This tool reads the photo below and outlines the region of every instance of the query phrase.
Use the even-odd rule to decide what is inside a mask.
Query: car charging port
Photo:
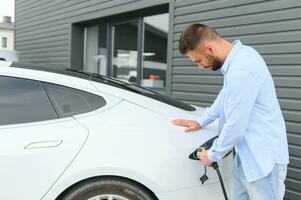
[[[207,141],[198,148],[193,152],[189,155],[189,158],[193,160],[200,160],[198,157],[198,152],[199,154],[202,150],[203,149],[207,150],[210,149],[213,144],[213,142],[219,137],[217,136],[214,137]],[[212,162],[212,166],[217,173],[222,189],[225,200],[228,200],[228,198],[224,184],[221,173],[220,172],[219,167],[217,163],[218,162],[214,162],[213,164]],[[207,175],[207,168],[204,164],[204,176],[203,174],[200,178],[200,180],[202,183],[203,184],[209,179]],[[228,156],[232,151],[229,151],[224,157]]]

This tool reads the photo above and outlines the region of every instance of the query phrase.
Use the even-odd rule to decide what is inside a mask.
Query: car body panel
[[[199,177],[204,173],[204,169],[200,161],[194,161],[188,159],[189,154],[197,148],[202,142],[214,137],[216,133],[206,129],[190,133],[185,133],[182,127],[173,126],[170,122],[172,118],[148,110],[127,101],[123,101],[106,112],[87,117],[76,117],[84,126],[89,127],[90,133],[89,138],[85,146],[74,161],[60,179],[54,188],[44,198],[48,200],[52,199],[56,193],[76,183],[76,180],[84,180],[92,177],[105,176],[109,175],[123,177],[134,180],[144,185],[156,194],[173,191],[184,190],[188,188],[202,187]],[[232,159],[230,155],[221,164],[220,168],[223,174],[224,178],[229,178],[231,174],[231,167]],[[215,171],[210,167],[207,174],[210,179],[203,185],[219,184]],[[113,121],[111,116],[115,116]],[[197,116],[190,115],[192,118]]]
[[[77,121],[71,118],[60,120],[55,120],[33,123],[26,123],[18,125],[13,125],[1,126],[0,143],[0,164],[1,168],[0,173],[0,188],[2,188],[0,195],[0,199],[26,199],[37,200],[42,198],[49,189],[61,175],[75,157],[87,139],[88,133],[87,129],[80,125]]]

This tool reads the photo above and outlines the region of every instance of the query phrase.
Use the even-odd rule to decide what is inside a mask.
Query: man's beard
[[[207,57],[208,60],[210,64],[209,63],[208,69],[209,67],[212,71],[216,71],[221,68],[223,64],[220,60],[220,59],[214,56],[208,54]]]

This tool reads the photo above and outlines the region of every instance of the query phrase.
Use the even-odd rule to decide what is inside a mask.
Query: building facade
[[[286,183],[286,199],[293,200],[301,199],[301,32],[301,1],[289,0],[266,1],[262,0],[219,0],[215,1],[203,0],[75,0],[59,0],[55,1],[47,0],[34,1],[16,0],[15,10],[16,14],[16,35],[15,44],[16,50],[20,52],[20,61],[63,66],[108,75],[127,80],[158,91],[195,105],[202,106],[208,106],[212,103],[220,89],[223,81],[219,72],[201,71],[186,57],[181,55],[178,50],[178,40],[182,30],[191,23],[204,23],[213,27],[223,36],[231,41],[238,39],[258,50],[264,58],[274,79],[279,100],[286,122],[289,143],[290,161]]]
[[[0,50],[14,50],[14,32],[15,28],[14,27],[14,23],[12,23],[11,18],[12,17],[6,16],[3,17],[3,22],[0,22]]]

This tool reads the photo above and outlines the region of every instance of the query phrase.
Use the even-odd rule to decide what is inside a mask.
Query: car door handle
[[[57,147],[62,144],[63,140],[56,140],[52,141],[45,141],[37,142],[33,142],[24,147],[24,149],[28,149],[43,148],[50,148]]]

